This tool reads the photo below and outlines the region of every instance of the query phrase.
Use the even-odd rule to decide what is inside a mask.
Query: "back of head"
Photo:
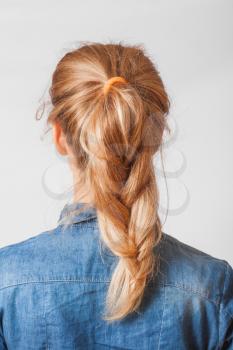
[[[53,107],[48,117],[48,123],[59,122],[75,157],[75,165],[91,189],[93,204],[96,208],[101,238],[113,253],[120,259],[113,273],[107,295],[105,320],[117,320],[136,310],[141,302],[147,282],[155,273],[158,262],[153,249],[159,243],[161,236],[161,224],[158,214],[159,196],[153,162],[153,157],[161,145],[164,130],[167,126],[166,116],[169,110],[169,100],[160,76],[153,63],[141,45],[132,45],[92,43],[84,43],[78,48],[65,54],[58,63],[52,77],[52,84],[49,90]]]

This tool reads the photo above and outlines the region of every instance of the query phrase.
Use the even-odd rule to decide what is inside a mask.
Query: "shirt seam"
[[[45,285],[43,285],[43,297],[44,295],[43,302],[43,314],[45,325],[45,340],[46,350],[48,350],[49,349],[48,342],[47,324],[46,315],[45,300]]]
[[[223,287],[221,295],[221,298],[219,304],[219,320],[218,337],[218,342],[220,345],[220,335],[221,317],[221,313],[223,313],[230,316],[231,319],[233,319],[232,315],[226,310],[223,310],[223,308],[221,306],[223,302],[223,297],[225,292],[226,284],[227,275],[229,267],[228,263],[224,260],[223,261],[225,266],[224,275],[224,280]]]
[[[24,281],[12,284],[7,285],[2,287],[0,287],[0,291],[7,288],[16,287],[20,285],[39,283],[43,283],[58,282],[69,282],[94,283],[110,283],[110,281],[108,280],[99,280],[89,279],[91,280],[85,279],[47,279],[45,280],[36,280]]]
[[[24,281],[8,285],[5,286],[0,288],[0,291],[9,288],[16,287],[21,285],[41,283],[50,283],[57,282],[74,283],[72,282],[79,283],[110,283],[110,280],[96,279],[89,279],[75,278],[65,279],[53,278],[55,279],[36,280]],[[183,285],[166,282],[158,282],[159,284],[160,285],[164,287],[168,286],[180,289],[181,290],[197,295],[211,302],[217,306],[219,306],[220,302],[210,298],[205,294],[197,290],[192,289],[194,288],[187,287]],[[150,282],[149,281],[148,286],[153,286],[154,282]]]
[[[63,282],[67,282],[88,283],[109,283],[112,281],[108,280],[101,280],[89,279],[91,280],[85,279],[47,279],[45,280],[36,280],[24,281],[12,284],[7,285],[2,287],[0,287],[0,291],[9,288],[16,287],[22,285],[30,284],[43,283]],[[153,285],[153,282],[149,282],[148,285],[151,286]],[[163,285],[163,283],[159,282],[160,285]]]
[[[86,223],[85,228],[89,226],[87,225],[91,223],[90,222],[95,220],[96,218],[96,216],[93,216],[91,217],[80,219],[76,221],[76,220],[77,219],[73,218],[74,221],[72,221],[72,216],[71,219],[70,224],[68,221],[68,226],[75,226],[81,224]],[[67,217],[64,217],[64,218],[57,222],[57,227],[62,226],[66,226],[65,223],[67,219]],[[96,226],[94,225],[90,225],[90,227],[94,228]]]
[[[179,245],[183,246],[188,249],[197,254],[217,262],[222,262],[225,260],[212,256],[212,255],[205,252],[193,246],[189,245],[189,244],[184,242],[173,236],[168,236],[165,232],[166,237],[164,240],[166,239],[166,242],[170,243],[170,244],[179,246]]]
[[[164,287],[164,296],[163,307],[162,316],[160,330],[158,344],[158,350],[160,349],[161,338],[163,325],[164,316],[165,310],[166,294],[166,290],[165,285],[163,285]]]

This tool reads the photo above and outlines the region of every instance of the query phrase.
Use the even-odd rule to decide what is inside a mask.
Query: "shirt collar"
[[[87,221],[91,219],[96,219],[97,215],[96,208],[86,203],[80,202],[75,202],[71,203],[67,203],[63,208],[60,213],[60,215],[58,221],[58,225],[69,224],[83,222]],[[162,233],[162,237],[159,243],[156,245],[155,250],[160,249],[160,246],[167,236],[167,234],[163,232]],[[108,251],[111,256],[115,256],[108,248]],[[82,209],[82,211],[76,212],[76,211],[80,209]]]
[[[60,213],[58,221],[58,224],[70,223],[77,223],[85,221],[92,219],[97,218],[96,208],[86,203],[80,202],[74,202],[70,203],[67,203],[63,208]]]
[[[66,225],[83,222],[86,222],[91,219],[95,219],[97,218],[97,214],[96,209],[94,206],[87,205],[87,203],[79,202],[75,202],[71,203],[67,203],[63,208],[60,213],[58,221],[58,225]],[[105,253],[106,254],[110,256],[115,258],[115,256],[107,247],[107,246],[100,241],[101,247]]]

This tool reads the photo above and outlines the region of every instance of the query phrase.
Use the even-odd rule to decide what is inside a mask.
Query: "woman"
[[[57,349],[218,349],[233,349],[233,270],[227,261],[215,258],[182,242],[163,232],[158,213],[159,198],[153,159],[160,148],[164,131],[168,127],[166,117],[169,111],[169,100],[160,76],[152,61],[140,45],[86,43],[66,54],[58,63],[54,72],[50,89],[52,108],[48,117],[48,124],[52,129],[54,142],[59,153],[68,156],[74,179],[74,196],[72,202],[66,204],[59,216],[57,227],[21,242],[0,249],[0,273],[1,349]]]

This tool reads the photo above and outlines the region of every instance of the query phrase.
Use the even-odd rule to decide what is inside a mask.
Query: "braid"
[[[95,129],[92,133],[92,121],[96,111],[90,116],[90,123],[87,123],[80,140],[82,146],[89,155],[93,155],[98,143],[98,154],[91,158],[88,177],[91,181],[91,188],[98,211],[98,220],[100,227],[101,237],[104,242],[115,255],[119,257],[118,264],[113,274],[106,300],[107,314],[104,319],[109,321],[122,318],[137,309],[141,302],[146,283],[153,273],[155,265],[155,256],[153,250],[161,235],[160,224],[157,214],[157,206],[158,196],[151,153],[154,149],[146,146],[145,137],[149,137],[149,130],[154,136],[153,124],[148,125],[148,120],[145,115],[143,104],[136,91],[128,88],[124,93],[112,96],[106,101],[100,101],[100,105],[106,107],[106,102],[108,107],[102,114],[106,120],[111,118],[120,124],[119,115],[126,120],[137,119],[133,124],[132,120],[130,132],[116,123],[112,135],[108,128],[106,136],[103,129],[101,134],[92,147],[87,141],[90,134],[95,135],[100,135],[100,127],[95,123]],[[137,112],[128,106],[129,96],[133,106],[137,106]],[[147,133],[144,132],[147,125]],[[97,122],[101,123],[100,117]],[[110,144],[108,138],[113,142]],[[113,108],[117,105],[118,109]],[[116,134],[116,140],[113,139]]]

